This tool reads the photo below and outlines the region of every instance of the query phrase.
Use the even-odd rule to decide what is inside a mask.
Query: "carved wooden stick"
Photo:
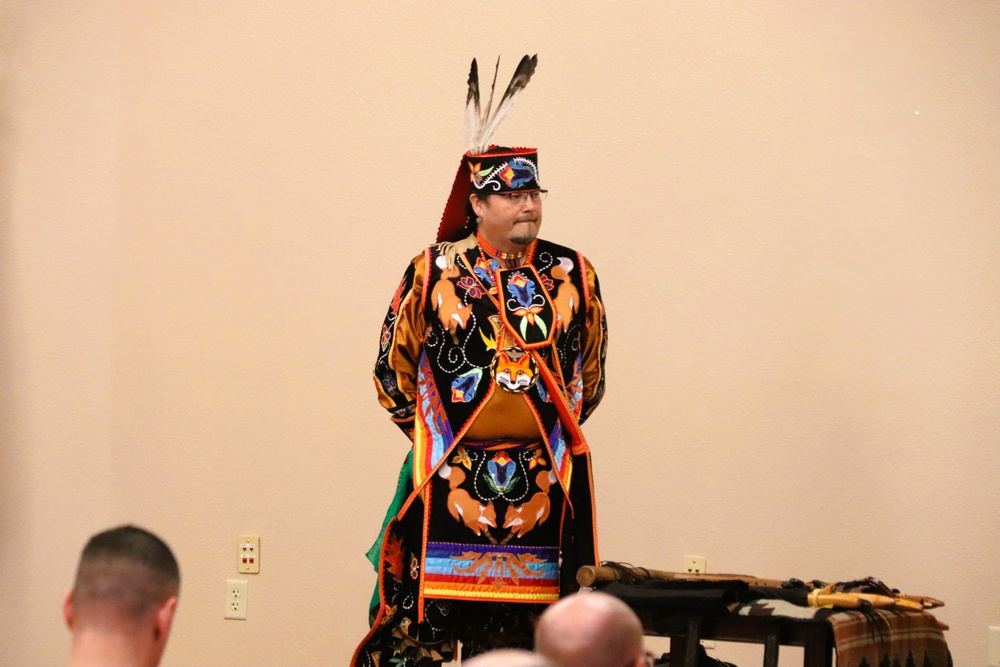
[[[700,574],[652,570],[644,568],[630,567],[625,571],[643,581],[650,580],[682,580],[705,581],[727,581],[736,580],[743,581],[753,586],[782,587],[782,580],[764,579],[743,574]],[[608,583],[621,581],[623,576],[622,569],[604,566],[582,566],[577,573],[577,582],[582,586],[590,587],[597,583]],[[811,584],[805,583],[806,589],[813,589]]]

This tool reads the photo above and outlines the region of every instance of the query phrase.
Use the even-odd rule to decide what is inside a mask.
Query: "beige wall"
[[[833,580],[874,575],[911,592],[943,597],[956,665],[985,665],[986,625],[1000,623],[1000,373],[1000,122],[1000,3],[963,1],[854,3],[590,2],[504,7],[501,3],[279,2],[6,2],[0,8],[0,664],[59,665],[69,645],[57,611],[81,544],[92,532],[121,521],[135,521],[163,533],[181,557],[183,598],[164,665],[344,665],[364,630],[373,574],[363,555],[374,536],[407,444],[376,404],[370,376],[381,318],[407,260],[431,240],[462,148],[463,84],[471,55],[489,63],[500,52],[506,74],[522,53],[539,53],[538,73],[497,139],[541,147],[542,178],[550,190],[543,235],[583,249],[599,269],[612,327],[607,400],[586,428],[593,446],[603,557],[674,570],[685,554],[707,555],[710,570]],[[249,621],[222,621],[223,581],[234,574],[235,540],[244,531],[262,535],[262,572],[250,578]],[[754,649],[720,647],[716,655],[749,659]]]

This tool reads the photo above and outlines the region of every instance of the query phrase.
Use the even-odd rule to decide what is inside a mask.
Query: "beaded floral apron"
[[[422,597],[515,602],[552,602],[559,598],[559,547],[564,508],[564,494],[554,475],[545,446],[539,442],[496,441],[480,443],[462,442],[430,482],[430,501],[425,507],[424,571],[421,581]]]

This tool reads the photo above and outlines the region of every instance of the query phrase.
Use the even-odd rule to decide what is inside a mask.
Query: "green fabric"
[[[388,525],[396,516],[412,492],[413,488],[412,481],[412,465],[413,451],[411,447],[400,469],[395,493],[387,510],[377,538],[365,555],[378,574],[383,543]],[[370,606],[369,620],[371,625],[374,621],[380,605],[379,587],[379,581],[377,577]]]

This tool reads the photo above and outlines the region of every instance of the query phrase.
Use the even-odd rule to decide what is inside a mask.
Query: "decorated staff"
[[[458,640],[466,656],[502,646],[531,648],[534,622],[547,605],[578,588],[574,576],[580,566],[597,562],[589,447],[580,427],[603,397],[607,327],[597,276],[590,262],[575,250],[538,238],[546,189],[541,189],[537,149],[494,146],[491,138],[535,72],[537,56],[524,56],[494,110],[498,60],[486,105],[481,105],[477,63],[471,62],[466,103],[468,150],[463,156],[438,229],[436,242],[411,260],[393,296],[382,327],[374,375],[379,401],[411,443],[381,535],[369,554],[379,576],[371,611],[371,629],[354,654],[354,666],[418,667],[453,660]]]

